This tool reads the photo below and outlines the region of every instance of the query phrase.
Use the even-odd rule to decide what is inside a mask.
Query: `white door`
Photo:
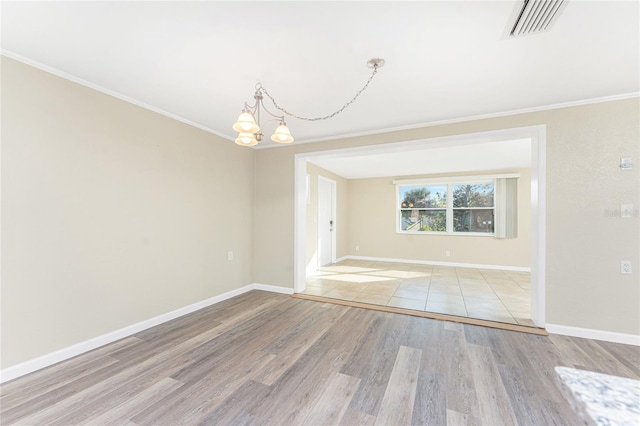
[[[335,258],[334,250],[335,244],[335,188],[335,181],[330,180],[319,176],[318,183],[318,266],[324,266],[334,262]]]

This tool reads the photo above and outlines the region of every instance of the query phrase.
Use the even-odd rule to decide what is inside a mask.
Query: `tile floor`
[[[305,294],[408,309],[432,312],[527,326],[534,326],[530,314],[530,273],[520,272],[396,263],[355,260],[346,260],[319,269],[314,275],[307,277]]]

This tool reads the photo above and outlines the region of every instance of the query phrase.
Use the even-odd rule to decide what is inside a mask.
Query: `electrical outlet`
[[[451,254],[449,250],[446,250],[445,252],[445,256],[448,257],[450,257]]]
[[[355,251],[359,251],[360,250],[360,246],[358,245],[355,246]]]
[[[633,204],[621,204],[620,207],[620,217],[623,218],[632,218],[633,216]]]
[[[233,260],[234,256],[233,251],[228,251],[228,260],[231,261]]]
[[[622,260],[620,266],[620,272],[621,274],[630,275],[632,274],[632,262],[630,261],[626,261]]]

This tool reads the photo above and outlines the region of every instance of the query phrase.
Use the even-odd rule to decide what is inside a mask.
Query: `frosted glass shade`
[[[235,138],[235,143],[242,146],[253,146],[257,144],[258,144],[258,142],[253,133],[240,133],[236,139]]]
[[[256,123],[253,115],[247,112],[242,112],[239,116],[236,122],[233,126],[234,130],[240,133],[256,133],[259,131],[259,127]]]
[[[278,143],[290,143],[294,141],[294,139],[291,134],[287,126],[281,123],[276,129],[272,136],[271,135],[271,140]]]

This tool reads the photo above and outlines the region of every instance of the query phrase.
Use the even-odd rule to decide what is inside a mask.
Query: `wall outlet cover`
[[[632,265],[631,261],[623,261],[625,260],[621,261],[621,270],[620,272],[621,274],[630,275],[632,274]]]
[[[621,204],[620,207],[620,217],[623,218],[631,218],[633,215],[633,204]]]

